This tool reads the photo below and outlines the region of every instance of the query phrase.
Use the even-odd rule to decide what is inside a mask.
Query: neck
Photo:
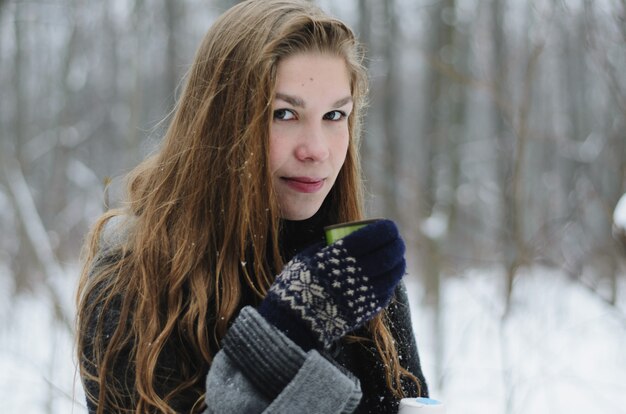
[[[280,242],[283,258],[287,261],[291,259],[294,255],[310,245],[324,240],[324,236],[323,227],[329,224],[326,211],[322,206],[318,212],[308,219],[298,221],[286,220],[281,220]]]

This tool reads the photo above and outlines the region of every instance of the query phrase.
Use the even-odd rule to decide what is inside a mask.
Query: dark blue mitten
[[[379,220],[328,246],[315,245],[296,255],[276,278],[267,295],[258,310],[266,319],[284,332],[293,340],[305,349],[320,346],[326,349],[335,341],[369,321],[390,302],[395,288],[405,272],[405,247],[395,224],[389,220]]]

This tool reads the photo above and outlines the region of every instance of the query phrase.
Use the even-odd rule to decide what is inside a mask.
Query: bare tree
[[[398,184],[401,176],[400,172],[402,159],[400,146],[401,142],[398,130],[398,116],[397,118],[399,99],[398,74],[398,63],[397,44],[400,37],[398,27],[396,5],[395,1],[389,0],[383,3],[383,16],[385,24],[384,36],[382,44],[383,59],[385,67],[384,84],[382,90],[382,116],[384,139],[384,152],[383,159],[385,179],[382,188],[385,214],[389,217],[398,220],[400,215],[398,205],[400,198]]]
[[[371,60],[373,51],[372,36],[372,6],[370,0],[358,0],[358,32],[359,40],[363,46],[365,57],[364,65],[368,68]],[[362,141],[360,149],[360,154],[363,161],[363,173],[365,177],[370,177],[373,173],[369,168],[373,163],[373,152],[371,137],[369,136],[371,117],[366,115],[363,121],[362,136]]]
[[[180,60],[178,54],[179,48],[177,42],[178,33],[179,33],[184,4],[180,2],[173,2],[168,0],[164,0],[165,19],[167,34],[167,43],[165,79],[166,90],[175,91],[181,76],[180,69]]]
[[[5,145],[3,152],[3,166],[13,158],[21,166],[23,155],[23,144],[26,140],[27,119],[29,106],[25,83],[24,75],[27,71],[26,56],[23,44],[24,33],[28,31],[27,22],[22,16],[22,5],[17,4],[14,10],[14,35],[15,41],[12,74],[12,89],[14,104],[13,120],[11,124],[10,143]],[[27,241],[27,231],[21,220],[17,227],[16,238],[19,244],[18,252],[11,262],[16,291],[19,292],[29,288],[31,284],[31,271],[29,267],[30,259],[34,253],[30,245]],[[13,208],[17,211],[18,207],[14,201]],[[5,176],[8,184],[9,179]]]
[[[444,331],[443,327],[442,290],[443,267],[442,246],[446,236],[449,217],[454,202],[449,198],[450,194],[440,190],[456,184],[459,165],[458,154],[451,143],[457,138],[452,137],[454,128],[453,124],[462,113],[461,107],[454,104],[451,98],[455,85],[442,69],[444,65],[440,58],[455,49],[457,39],[455,15],[456,5],[455,0],[445,0],[433,4],[429,14],[429,20],[432,25],[429,29],[426,55],[430,63],[426,75],[426,91],[424,95],[426,112],[420,130],[424,138],[415,141],[421,145],[420,151],[425,154],[422,160],[421,173],[416,181],[418,197],[418,226],[416,230],[419,235],[418,251],[425,294],[425,303],[433,312],[433,331],[436,353],[436,372],[439,387],[443,387]],[[445,221],[436,225],[446,227],[432,230],[431,222]]]

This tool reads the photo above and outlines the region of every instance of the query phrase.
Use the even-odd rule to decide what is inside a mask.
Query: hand
[[[333,342],[361,326],[378,314],[391,300],[395,287],[405,273],[405,247],[395,224],[389,220],[379,220],[325,247],[315,245],[298,254],[288,263],[277,277],[259,308],[259,312],[271,323],[278,327],[303,348],[308,349],[316,345],[328,349]]]

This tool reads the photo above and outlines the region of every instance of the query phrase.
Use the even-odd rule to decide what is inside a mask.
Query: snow
[[[496,271],[471,272],[464,276],[446,281],[443,295],[444,355],[442,364],[443,386],[439,388],[434,366],[435,344],[429,332],[433,317],[412,300],[414,325],[432,396],[443,401],[450,413],[476,414],[505,413],[594,413],[611,414],[626,413],[623,397],[626,393],[626,327],[624,321],[624,309],[618,310],[595,297],[584,288],[571,282],[560,272],[543,268],[535,268],[519,276],[514,286],[513,311],[506,320],[500,319],[503,309],[501,275]],[[417,289],[409,283],[409,291]]]
[[[50,303],[41,297],[21,295],[14,298],[10,311],[2,315],[4,322],[0,332],[0,412],[32,414],[47,413],[85,413],[83,394],[79,381],[74,382],[75,376],[75,367],[73,355],[73,339],[67,329],[55,322]]]
[[[625,305],[616,310],[555,270],[536,267],[520,274],[514,286],[512,310],[507,319],[500,319],[503,309],[501,272],[496,270],[472,271],[444,281],[442,303],[443,348],[441,354],[441,376],[436,374],[436,349],[432,329],[433,313],[421,305],[419,284],[409,275],[406,280],[412,307],[414,327],[420,348],[420,354],[432,397],[443,401],[449,414],[558,413],[579,414],[586,413],[615,414],[626,413],[623,401],[626,394],[626,341]],[[0,293],[2,323],[0,330],[0,413],[85,413],[84,396],[76,373],[73,340],[68,330],[54,321],[51,305],[44,295],[22,295],[12,299],[4,288]],[[70,268],[70,274],[55,285],[65,293],[62,297],[67,303],[66,311],[71,312],[77,272]],[[5,283],[8,269],[0,269]]]
[[[421,223],[420,228],[422,233],[431,239],[441,239],[446,233],[448,229],[448,218],[446,214],[440,211],[435,211],[431,216],[427,218]]]
[[[613,221],[615,226],[624,230],[626,230],[626,192],[619,200],[615,208],[613,216]]]

